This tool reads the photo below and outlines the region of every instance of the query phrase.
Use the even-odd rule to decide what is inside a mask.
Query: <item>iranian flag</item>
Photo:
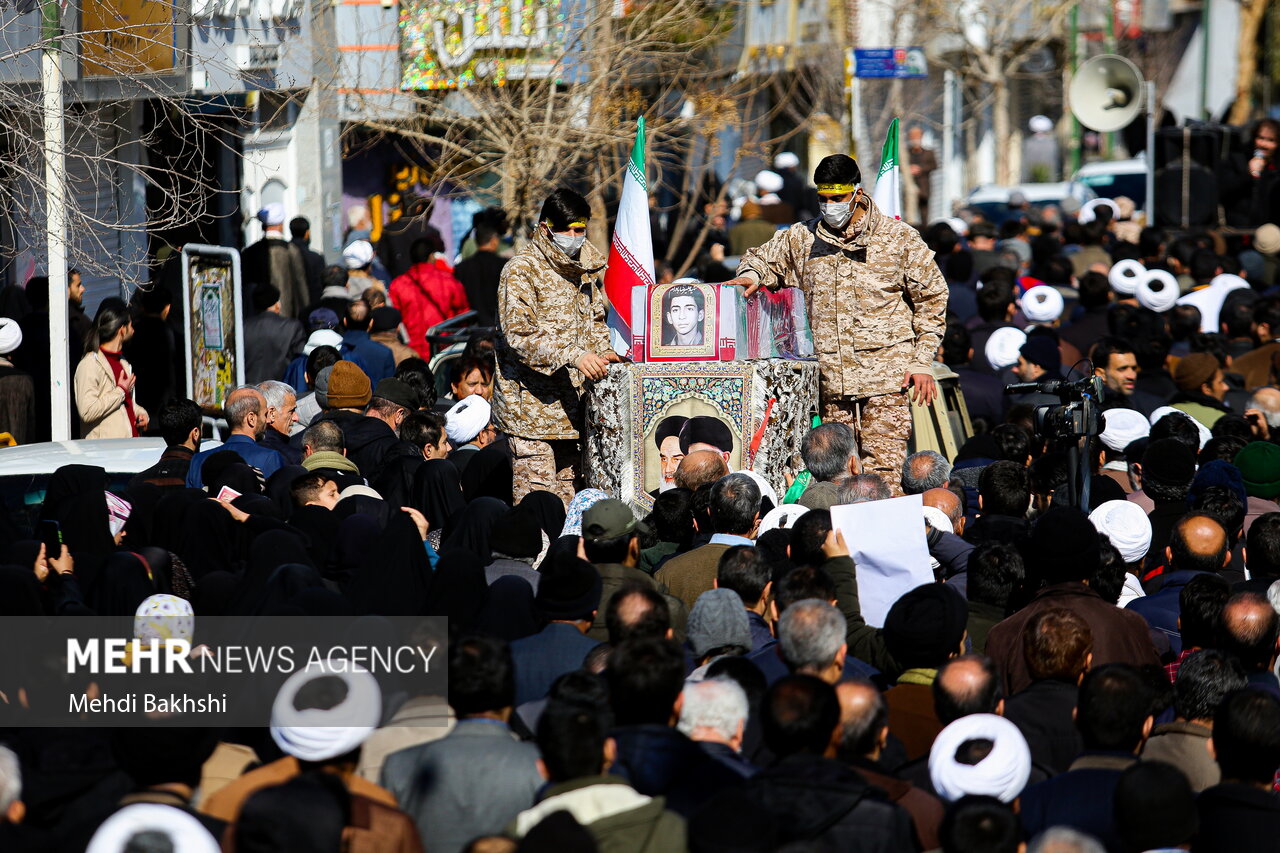
[[[901,172],[898,158],[899,150],[899,120],[895,117],[891,121],[882,152],[882,159],[873,193],[873,200],[884,214],[900,220],[902,216],[901,189]]]
[[[631,356],[633,336],[633,321],[643,322],[643,317],[632,318],[632,288],[636,286],[650,287],[654,282],[654,260],[650,228],[647,186],[645,171],[645,119],[640,117],[630,160],[625,173],[619,208],[614,230],[604,284],[610,307],[608,318],[613,348],[620,356]]]

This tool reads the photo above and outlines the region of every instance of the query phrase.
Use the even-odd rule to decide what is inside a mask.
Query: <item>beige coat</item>
[[[804,291],[820,368],[822,399],[867,397],[898,392],[907,369],[928,374],[944,330],[949,288],[930,251],[915,228],[884,215],[869,198],[869,208],[860,230],[852,236],[833,234],[819,219],[795,224],[743,256],[737,274],[754,279],[767,288],[797,287]]]
[[[75,402],[82,422],[81,438],[128,438],[134,436],[125,405],[125,393],[115,382],[110,365],[101,353],[96,350],[83,358],[75,370],[74,383]],[[142,416],[147,412],[134,400],[135,415]],[[130,366],[126,360],[123,364],[126,375],[133,374]]]
[[[600,284],[606,260],[590,243],[584,243],[578,260],[570,259],[539,227],[533,240],[503,267],[499,283],[498,308],[501,335],[498,341],[493,420],[502,430],[516,437],[538,440],[578,439],[582,421],[583,376],[575,365],[583,355],[591,353],[603,356],[612,351]]]

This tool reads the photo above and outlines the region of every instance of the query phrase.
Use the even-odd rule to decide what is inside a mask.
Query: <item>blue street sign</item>
[[[924,47],[906,47],[867,49],[855,48],[855,76],[862,78],[880,78],[901,79],[924,78],[928,76]]]

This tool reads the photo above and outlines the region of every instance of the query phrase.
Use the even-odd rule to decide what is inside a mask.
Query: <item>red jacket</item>
[[[401,312],[404,326],[409,336],[409,344],[422,358],[429,358],[430,352],[424,337],[428,329],[469,309],[464,287],[450,273],[441,269],[431,262],[414,264],[408,271],[394,279],[390,286],[390,300]]]

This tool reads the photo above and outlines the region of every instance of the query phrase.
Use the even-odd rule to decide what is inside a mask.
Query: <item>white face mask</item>
[[[823,219],[828,226],[837,230],[843,228],[850,218],[852,211],[852,201],[845,202],[831,202],[819,203],[819,208]]]
[[[575,257],[579,252],[585,241],[585,234],[575,234],[569,233],[561,234],[553,232],[551,236],[555,244],[564,252],[571,257]]]

